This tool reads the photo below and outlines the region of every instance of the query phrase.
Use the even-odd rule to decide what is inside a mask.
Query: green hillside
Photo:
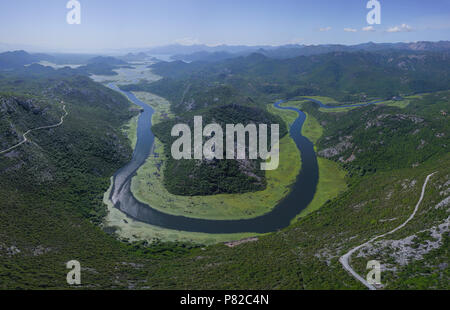
[[[425,177],[434,172],[417,215],[406,227],[352,256],[352,266],[363,276],[367,260],[378,259],[383,264],[382,281],[385,289],[447,289],[449,281],[448,264],[448,216],[450,163],[448,115],[450,108],[449,91],[442,91],[411,97],[407,106],[375,105],[334,113],[322,112],[312,103],[300,103],[313,124],[305,135],[316,141],[318,154],[333,161],[333,170],[338,165],[347,171],[348,189],[332,200],[328,200],[284,229],[235,245],[216,244],[208,246],[183,242],[132,242],[120,238],[113,229],[103,229],[103,220],[107,210],[102,200],[114,172],[130,159],[132,152],[129,141],[122,129],[136,113],[130,111],[131,104],[121,95],[70,69],[54,70],[33,66],[16,72],[0,72],[0,145],[1,151],[20,141],[22,133],[28,129],[57,123],[62,113],[63,100],[69,113],[60,127],[31,133],[29,142],[0,157],[0,289],[67,289],[65,262],[76,259],[82,263],[82,289],[361,289],[365,288],[344,270],[338,259],[352,248],[403,223],[410,215],[419,198]],[[265,108],[282,94],[302,88],[298,95],[307,96],[308,89],[315,90],[309,94],[333,97],[337,103],[361,97],[359,86],[364,89],[364,74],[360,86],[352,84],[355,75],[340,65],[346,61],[346,55],[316,55],[318,63],[304,75],[314,84],[302,84],[302,78],[284,79],[300,68],[292,65],[292,60],[272,60],[256,55],[209,65],[204,77],[214,77],[209,84],[197,76],[165,79],[151,84],[143,83],[127,87],[149,91],[161,86],[159,94],[174,92],[168,99],[176,120],[188,121],[200,111],[207,120],[254,122],[283,122]],[[448,81],[443,55],[431,54],[425,59],[408,58],[417,70],[406,70],[411,81],[428,80],[427,91],[439,90]],[[382,55],[368,55],[361,53],[354,66],[376,60],[387,68]],[[170,120],[153,127],[160,140],[166,139]],[[165,170],[172,174],[165,185],[179,191],[180,179],[173,175],[181,169]],[[422,88],[411,82],[394,88],[395,92],[415,92]],[[242,175],[236,173],[227,190],[234,191],[241,185]],[[204,193],[217,190],[212,179],[198,186]],[[199,179],[213,177],[217,169],[198,169]],[[385,83],[383,79],[370,96],[381,96]],[[193,100],[201,103],[188,113],[185,103]],[[396,68],[389,77],[400,84]],[[224,100],[214,101],[216,89]],[[223,67],[233,71],[233,77],[223,72]],[[236,104],[231,106],[226,94],[230,94]],[[255,189],[247,183],[246,191]],[[345,93],[356,86],[351,95]],[[203,91],[199,85],[209,85]],[[268,81],[279,74],[278,80]]]

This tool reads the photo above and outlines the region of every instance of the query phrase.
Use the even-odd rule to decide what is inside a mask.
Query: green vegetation
[[[388,106],[397,107],[403,109],[407,107],[409,105],[410,101],[408,99],[405,99],[401,100],[388,100],[381,103],[378,104],[380,104]],[[414,96],[410,97],[406,97],[409,98],[418,98]]]
[[[165,242],[176,242],[202,244],[205,245],[216,244],[222,242],[239,240],[250,237],[260,236],[262,234],[250,233],[222,234],[213,234],[179,231],[163,228],[136,221],[128,217],[121,211],[113,207],[109,199],[111,187],[104,195],[104,202],[108,207],[108,212],[103,225],[109,229],[114,230],[114,233],[123,241],[130,242],[135,242],[145,240],[150,244],[162,240]]]
[[[153,150],[153,155],[149,157],[147,161],[138,171],[132,182],[132,191],[138,199],[165,213],[190,217],[214,219],[228,219],[251,218],[269,212],[289,191],[291,185],[295,180],[300,168],[300,154],[294,142],[288,135],[280,140],[280,164],[277,170],[266,171],[267,186],[264,190],[239,194],[222,194],[203,196],[183,196],[171,194],[164,185],[164,176],[167,160],[162,143],[156,138]],[[136,93],[138,97],[147,103],[152,105],[156,112],[153,118],[156,124],[160,122],[162,117],[167,111],[167,106],[165,102],[152,100],[153,96],[147,93]],[[289,113],[282,111],[280,115]]]
[[[134,149],[136,145],[137,139],[137,126],[139,115],[136,115],[130,119],[128,123],[125,124],[122,128],[122,130],[128,138],[129,139],[131,148]]]
[[[330,160],[324,158],[318,157],[319,173],[319,181],[316,192],[314,198],[307,208],[302,211],[297,217],[303,217],[317,210],[321,207],[326,203],[334,199],[344,192],[347,188],[345,176],[346,176],[346,171],[341,168],[338,164]]]
[[[146,82],[156,81],[160,79],[160,77],[156,75],[144,64],[142,65],[134,63],[132,67],[119,67],[114,69],[113,71],[116,75],[99,75],[95,74],[90,77],[95,81],[102,83],[113,82],[119,85],[126,84],[134,83],[138,83],[141,81],[148,81]]]
[[[170,111],[170,104],[167,100],[163,98],[147,92],[132,92],[138,99],[152,107],[155,111],[152,117],[152,124],[155,125],[163,121],[173,117],[173,115]]]
[[[371,174],[379,170],[390,170],[394,168],[414,167],[426,160],[449,152],[449,126],[448,117],[445,113],[448,109],[448,98],[449,92],[441,92],[437,94],[425,95],[419,99],[407,99],[411,102],[407,106],[402,108],[383,105],[366,106],[344,113],[321,113],[311,104],[303,104],[303,109],[326,125],[323,137],[318,142],[318,154],[329,159],[342,162],[344,167],[353,175],[363,175],[367,173]],[[405,150],[414,150],[406,153]]]
[[[326,105],[334,106],[338,106],[343,103],[340,103],[334,99],[329,97],[321,96],[307,96],[307,98],[309,98],[317,100],[321,102]]]
[[[380,105],[363,107],[341,113],[323,113],[312,103],[301,104],[312,124],[314,118],[323,128],[323,135],[318,139],[317,128],[309,133],[317,142],[317,151],[330,160],[319,159],[320,171],[318,194],[304,215],[285,229],[258,237],[258,241],[244,243],[231,248],[220,244],[203,246],[190,241],[207,243],[239,238],[244,236],[204,236],[140,226],[113,208],[103,224],[107,211],[103,199],[113,173],[130,159],[131,151],[129,141],[120,128],[135,115],[124,97],[69,70],[56,71],[35,65],[26,69],[1,73],[0,84],[0,145],[5,148],[18,141],[22,132],[30,127],[55,123],[61,112],[60,100],[65,100],[69,114],[62,127],[30,134],[31,141],[0,158],[0,289],[67,289],[65,262],[78,259],[83,267],[83,289],[361,289],[365,288],[343,269],[338,259],[351,248],[392,229],[409,217],[418,199],[425,176],[435,171],[416,217],[408,225],[369,250],[365,248],[351,259],[352,266],[363,276],[367,260],[378,259],[388,268],[381,276],[386,289],[448,289],[449,230],[431,230],[448,221],[448,199],[450,167],[449,136],[450,131],[448,118],[450,93],[446,91],[405,98],[411,102],[404,107]],[[217,74],[211,77],[205,68],[204,78],[209,79],[213,89],[230,90],[237,102],[264,107],[285,92],[293,92],[303,96],[323,94],[344,102],[346,94],[357,102],[368,81],[378,81],[368,88],[369,96],[374,95],[419,91],[433,91],[441,86],[448,87],[447,67],[438,54],[425,54],[427,61],[416,58],[406,59],[401,55],[393,55],[392,67],[385,63],[385,55],[360,53],[355,56],[340,55],[319,56],[313,65],[308,57],[289,61],[269,60],[258,55],[211,65]],[[197,83],[194,76],[183,81],[158,81],[152,87],[192,81],[193,85],[183,96],[186,86],[180,89],[173,113],[175,117],[192,98],[198,98],[197,104],[210,108],[214,101],[202,100]],[[348,189],[334,198],[327,183],[336,184],[332,177],[345,174],[337,165],[345,167],[348,172]],[[408,255],[406,263],[399,263],[399,255],[391,240],[401,241],[412,240],[402,253]],[[403,86],[397,68],[400,61],[405,61],[404,74],[410,81]],[[437,246],[417,256],[428,241]],[[288,80],[293,76],[309,79],[309,84]],[[283,119],[292,122],[292,113],[287,112]],[[368,65],[379,66],[373,73]],[[155,237],[174,241],[163,243]],[[137,241],[141,237],[155,242]]]
[[[292,222],[317,210],[328,201],[330,201],[346,190],[347,189],[345,178],[346,172],[335,162],[319,157],[318,156],[319,174],[319,181],[314,199]],[[317,142],[323,134],[323,128],[315,118],[308,114],[302,129],[302,134],[316,145]],[[286,123],[289,127],[297,117],[297,113],[293,111],[277,109],[271,105],[267,109],[272,113],[278,113]],[[291,106],[301,109],[302,101],[290,101],[282,104],[281,106]],[[315,98],[319,100],[324,100],[324,98],[319,99]]]
[[[166,78],[147,89],[152,92],[165,89],[173,82],[184,86],[174,95],[175,101],[157,92],[157,94],[167,98],[180,110],[183,105],[182,94],[187,85],[191,85],[192,92],[185,94],[184,99],[195,98],[198,89],[214,82],[218,86],[226,88],[234,95],[232,101],[241,96],[242,101],[249,97],[255,102],[260,102],[266,97],[291,98],[305,96],[321,96],[335,99],[326,103],[334,104],[338,102],[355,103],[371,100],[376,98],[389,99],[395,96],[402,96],[448,89],[450,77],[448,73],[449,61],[445,53],[439,53],[420,51],[386,51],[382,53],[356,52],[344,52],[298,57],[282,60],[266,57],[260,53],[226,60],[212,64],[201,62],[194,62],[187,64],[182,62],[160,63],[153,65],[154,72]]]
[[[370,177],[366,177],[339,198],[327,203],[318,211],[304,217],[287,229],[260,238],[258,242],[244,244],[232,249],[219,245],[210,247],[201,254],[192,253],[191,259],[185,258],[157,264],[151,268],[155,278],[164,279],[176,277],[179,281],[171,283],[171,288],[225,289],[229,288],[280,289],[284,288],[297,289],[363,289],[362,285],[347,274],[338,261],[339,257],[351,248],[377,234],[388,231],[407,218],[418,199],[420,193],[421,182],[430,171],[439,170],[432,189],[423,202],[423,208],[414,225],[400,233],[406,235],[411,231],[417,231],[431,226],[442,219],[441,211],[434,210],[435,203],[439,201],[437,189],[444,184],[449,173],[449,155],[439,161],[430,161],[416,169],[404,169],[383,173]],[[435,268],[432,273],[426,273],[421,276],[429,279],[444,276],[435,287],[445,288],[445,272]],[[404,283],[393,277],[386,288],[390,288]],[[404,189],[401,184],[407,181],[409,185],[413,179],[418,181],[415,185]],[[433,264],[437,266],[449,257],[441,255]],[[417,288],[420,282],[412,281],[408,288]],[[177,264],[177,268],[171,268],[159,270],[169,264]],[[159,282],[152,288],[163,288],[167,285]],[[198,276],[190,277],[189,275],[199,270]],[[412,272],[419,275],[422,267],[415,265],[421,269]],[[398,218],[392,222],[384,220]],[[360,274],[365,274],[365,267]]]
[[[166,161],[161,143],[156,139],[154,149],[155,155],[149,157],[147,161],[138,171],[132,182],[132,191],[137,199],[150,205],[154,208],[170,214],[179,215],[190,217],[216,219],[230,219],[251,218],[269,212],[282,198],[286,196],[300,169],[300,153],[290,137],[284,137],[280,142],[280,164],[278,169],[266,172],[267,188],[261,191],[238,194],[220,194],[205,196],[186,196],[174,195],[168,192],[163,183],[164,171],[163,166]]]
[[[220,244],[201,248],[189,246],[183,248],[156,243],[151,246],[140,243],[121,244],[86,222],[67,214],[56,221],[51,220],[56,214],[42,213],[43,205],[38,205],[37,210],[47,225],[36,223],[37,216],[29,221],[27,231],[39,228],[33,235],[36,240],[32,243],[22,234],[16,234],[15,244],[22,252],[10,258],[4,255],[0,256],[2,281],[1,288],[68,288],[65,282],[66,271],[64,263],[75,256],[88,271],[83,274],[83,284],[92,288],[121,288],[180,289],[184,288],[207,289],[243,289],[251,287],[255,289],[349,289],[364,288],[347,273],[338,262],[338,257],[350,248],[381,232],[388,231],[409,215],[419,196],[420,181],[413,187],[404,190],[401,185],[406,180],[422,180],[429,171],[439,170],[433,185],[434,189],[425,197],[423,210],[415,222],[404,234],[428,228],[439,220],[441,211],[434,208],[436,201],[440,201],[438,187],[444,183],[450,172],[450,158],[447,156],[437,161],[431,161],[416,169],[396,170],[365,178],[338,199],[328,203],[317,212],[313,213],[286,229],[266,236],[261,236],[257,242],[251,242],[230,248]],[[409,282],[408,288],[417,288],[424,281],[410,276],[420,273],[424,267],[419,261],[414,270],[402,269],[411,280],[406,281],[393,277],[386,288],[393,288]],[[437,268],[430,273],[424,273],[420,276],[425,279],[442,278],[436,287],[446,288],[446,277]],[[432,252],[434,259],[433,266],[443,263],[449,257]],[[31,254],[38,245],[52,249],[36,257]],[[3,247],[12,245],[9,238],[2,240]],[[9,237],[13,225],[4,225]],[[379,220],[399,218],[393,222]]]
[[[290,110],[282,110],[274,107],[273,104],[269,104],[271,105],[267,105],[267,109],[270,113],[278,116],[282,118],[288,128],[289,128],[298,116],[297,112]]]
[[[293,221],[297,220],[299,217],[303,217],[317,210],[328,201],[330,201],[345,191],[347,187],[345,179],[346,172],[336,163],[332,161],[319,157],[318,156],[319,174],[319,181],[314,199]],[[316,119],[309,114],[308,114],[302,129],[302,134],[316,145],[317,142],[321,137],[323,133],[323,128]],[[303,101],[288,101],[290,102],[283,103],[282,106],[292,106],[301,109]],[[292,113],[281,113],[291,117],[285,117],[284,121],[290,124],[296,119],[293,117],[296,112],[290,111],[286,111]],[[275,110],[275,108],[269,110]],[[317,99],[320,100],[325,98]]]
[[[171,116],[169,109],[169,103],[165,99],[155,95],[149,93],[143,92],[134,92],[135,96],[143,102],[146,102],[155,109],[152,119],[152,124],[155,124],[166,118]],[[137,126],[139,115],[136,115],[127,122],[122,128],[123,131],[129,139],[132,149],[134,149],[136,145],[137,139]],[[140,107],[133,104],[136,109],[140,109]]]
[[[315,118],[307,113],[306,114],[306,119],[304,125],[302,129],[302,134],[315,144],[316,144],[319,139],[322,135],[323,133],[323,129],[322,127]]]
[[[132,191],[138,199],[165,213],[193,217],[215,219],[227,219],[250,218],[269,212],[289,191],[289,186],[294,182],[300,168],[299,152],[291,138],[286,137],[281,140],[280,151],[280,167],[276,170],[266,172],[268,186],[266,190],[252,193],[236,194],[222,194],[210,196],[200,196],[186,197],[170,194],[163,185],[164,165],[165,160],[162,143],[156,139],[154,149],[154,155],[149,157],[148,161],[140,168],[132,183]],[[346,188],[345,179],[345,174],[338,165],[325,159],[319,159],[320,177],[317,194],[311,205],[304,212],[308,213],[318,209],[323,203],[334,198]],[[309,115],[303,127],[303,134],[311,140],[316,143],[322,134],[323,129],[315,118]],[[276,109],[272,105],[268,105],[268,111],[281,117],[288,127],[296,119],[297,113],[293,111]],[[154,101],[152,105],[156,112],[154,118],[156,124],[161,120],[157,115],[161,115],[160,109],[168,108],[166,104],[158,104]],[[141,100],[148,102],[153,95],[146,93],[136,93]]]
[[[360,108],[358,107],[341,107],[337,108],[330,109],[324,108],[319,108],[320,113],[321,112],[328,113],[334,113],[347,112],[356,109]]]
[[[241,124],[245,126],[249,124],[280,124],[280,138],[287,134],[287,128],[280,118],[269,113],[262,109],[255,107],[246,107],[238,105],[218,105],[207,109],[177,116],[176,118],[166,120],[151,126],[155,136],[165,145],[164,154],[165,161],[164,172],[164,184],[168,191],[175,195],[191,196],[206,195],[213,195],[225,193],[242,193],[260,191],[265,189],[267,185],[267,178],[265,173],[260,169],[261,159],[233,160],[195,160],[187,159],[175,160],[171,155],[170,145],[179,137],[172,137],[170,133],[174,125],[181,123],[187,124],[193,133],[193,121],[195,115],[203,115],[203,124],[218,123],[223,129],[228,124]],[[226,139],[224,134],[223,140],[224,150],[223,156],[225,157]],[[270,140],[270,131],[268,141]],[[248,149],[246,153],[248,158]]]
[[[1,156],[0,165],[2,184],[9,184],[8,188],[15,188],[31,195],[33,193],[49,195],[49,188],[57,184],[55,191],[62,197],[68,195],[73,202],[78,201],[77,211],[96,223],[100,222],[105,214],[103,205],[87,197],[82,195],[78,198],[78,193],[86,192],[87,196],[96,195],[94,189],[102,188],[113,171],[120,165],[130,158],[130,149],[124,135],[112,128],[119,128],[132,117],[127,100],[113,91],[95,83],[84,77],[72,77],[59,80],[56,89],[45,76],[40,78],[22,78],[22,83],[16,83],[14,78],[2,80],[0,87],[7,89],[10,94],[28,92],[28,98],[11,95],[2,96],[2,114],[0,124],[5,136],[11,137],[0,142],[2,150],[22,140],[22,133],[28,129],[57,123],[61,116],[61,100],[64,102],[69,113],[62,126],[52,129],[32,132],[29,136],[30,141],[9,153]],[[47,90],[47,95],[43,95],[42,89]],[[6,185],[3,190],[8,191]]]

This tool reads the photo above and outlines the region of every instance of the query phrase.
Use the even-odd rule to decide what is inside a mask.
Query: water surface
[[[275,206],[271,212],[255,218],[238,220],[219,220],[199,219],[167,214],[155,209],[148,205],[137,200],[131,191],[131,181],[139,167],[143,165],[150,154],[154,140],[154,136],[151,130],[151,118],[154,111],[151,107],[137,99],[131,92],[122,91],[113,84],[108,84],[109,87],[122,93],[143,109],[138,121],[137,132],[137,142],[131,161],[116,172],[113,178],[113,185],[110,198],[115,207],[119,209],[130,217],[138,221],[169,229],[194,232],[213,233],[235,233],[248,232],[263,233],[272,232],[287,227],[298,214],[310,204],[316,192],[319,176],[317,159],[314,149],[313,143],[300,133],[306,117],[305,113],[295,107],[283,107],[279,105],[285,101],[279,101],[274,104],[276,108],[294,111],[298,113],[298,117],[290,127],[290,134],[301,154],[301,170],[289,194]],[[328,106],[317,100],[309,99],[324,108],[338,108],[333,106]],[[372,102],[367,104],[353,105],[351,106],[361,106],[376,103]]]

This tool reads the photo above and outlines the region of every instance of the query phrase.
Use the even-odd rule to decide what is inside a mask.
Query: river
[[[130,100],[143,109],[138,121],[137,132],[137,143],[131,161],[115,173],[110,198],[114,206],[135,220],[168,229],[216,234],[221,233],[240,233],[245,232],[264,233],[276,231],[288,226],[297,215],[310,204],[315,194],[319,178],[317,158],[314,149],[313,143],[300,133],[306,117],[305,113],[295,107],[281,107],[280,104],[284,101],[279,101],[274,104],[276,108],[294,111],[298,113],[298,117],[290,127],[290,134],[301,154],[302,167],[289,194],[275,206],[273,210],[261,216],[249,219],[235,220],[219,220],[199,219],[172,215],[161,212],[137,200],[131,191],[131,181],[139,168],[143,165],[150,154],[154,140],[154,136],[151,130],[151,120],[154,110],[149,106],[138,99],[130,92],[121,91],[115,84],[108,84],[109,87],[123,94]],[[337,108],[332,106],[326,106],[317,100],[307,99],[319,104],[322,108]],[[362,106],[368,104],[352,105],[353,106]]]

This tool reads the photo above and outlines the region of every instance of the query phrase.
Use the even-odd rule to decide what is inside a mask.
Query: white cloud
[[[351,28],[344,28],[344,31],[347,32],[357,32],[357,29]]]
[[[368,27],[364,27],[363,26],[362,31],[367,31],[374,32],[375,30],[376,29],[372,26],[366,26]]]
[[[409,32],[413,31],[413,28],[410,26],[406,24],[401,24],[403,25],[392,27],[387,29],[387,32],[393,33],[398,32]]]
[[[333,27],[328,27],[330,26],[323,28],[319,28],[319,31],[324,32],[330,31],[332,28]]]
[[[200,41],[197,39],[189,37],[188,37],[180,39],[176,40],[175,39],[175,43],[182,45],[187,45],[187,46],[191,45],[195,45],[200,44]]]

